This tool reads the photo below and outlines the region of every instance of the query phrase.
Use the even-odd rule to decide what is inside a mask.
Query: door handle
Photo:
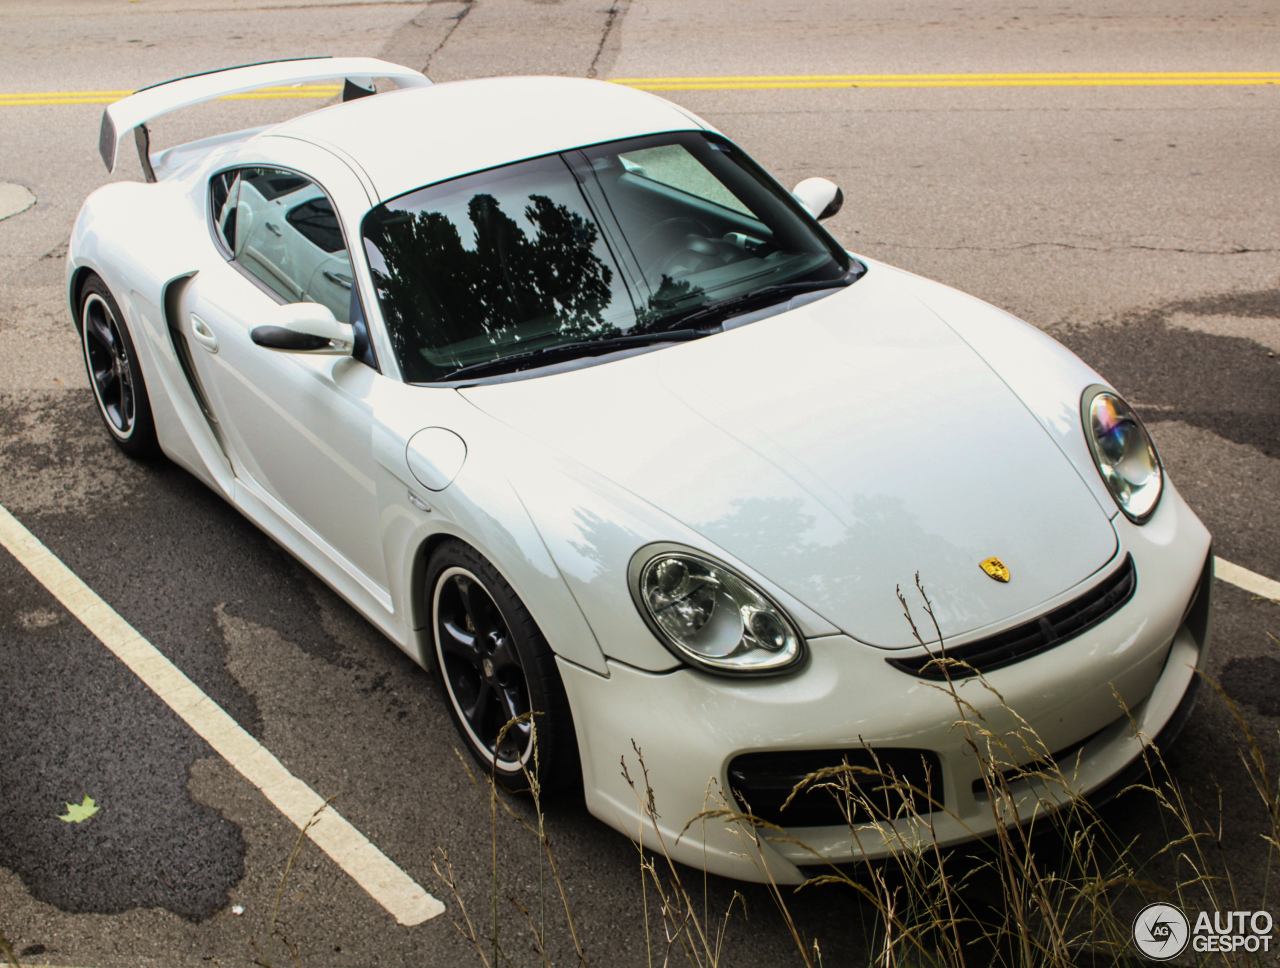
[[[270,222],[266,222],[264,227],[278,237],[282,235],[282,230],[275,224]]]
[[[219,346],[217,338],[211,328],[198,316],[192,313],[191,318],[193,338],[205,349],[211,353],[217,353]]]
[[[323,271],[323,275],[327,280],[348,290],[352,288],[352,280],[327,269]]]

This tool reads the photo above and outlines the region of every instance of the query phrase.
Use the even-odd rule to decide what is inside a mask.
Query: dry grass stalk
[[[13,968],[22,968],[11,946],[2,931],[0,931],[0,954],[3,954],[6,962]]]
[[[273,906],[268,933],[268,948],[271,941],[278,940],[283,944],[295,968],[301,968],[299,947],[278,930],[278,919],[280,906],[288,879],[295,863],[301,852],[308,831],[319,819],[322,813],[339,796],[335,794],[327,798],[313,813],[304,826],[300,829],[281,876]],[[250,943],[258,956],[253,962],[261,968],[274,968],[268,952],[264,952],[255,938],[251,936]]]

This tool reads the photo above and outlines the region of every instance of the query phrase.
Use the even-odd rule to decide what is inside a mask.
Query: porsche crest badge
[[[985,573],[990,577],[995,580],[1006,584],[1010,579],[1010,571],[998,557],[992,557],[980,562],[980,566]]]

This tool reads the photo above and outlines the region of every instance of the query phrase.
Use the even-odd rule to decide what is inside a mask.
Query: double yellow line
[[[650,91],[690,91],[771,90],[841,88],[1089,87],[1280,85],[1280,72],[1132,72],[1078,73],[971,73],[808,75],[633,78],[612,79],[612,83]],[[71,91],[63,92],[0,93],[0,107],[90,104],[107,104],[134,93],[130,91]],[[342,91],[339,85],[300,85],[262,89],[251,93],[231,95],[226,100],[318,98],[330,98]]]
[[[872,88],[953,87],[1078,87],[1101,86],[1203,86],[1280,84],[1280,72],[1110,72],[1106,73],[995,73],[808,75],[638,78],[617,79],[614,83],[651,91],[715,90],[760,90],[863,87]]]
[[[9,93],[0,93],[0,107],[91,104],[109,104],[135,92],[130,90],[114,91],[88,91]],[[331,98],[342,92],[342,85],[304,85],[264,88],[253,92],[226,96],[223,100],[250,100],[304,98]]]

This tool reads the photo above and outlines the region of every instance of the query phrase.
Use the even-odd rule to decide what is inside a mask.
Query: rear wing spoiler
[[[114,172],[121,143],[132,129],[135,133],[143,168],[149,180],[153,180],[148,150],[149,138],[145,124],[157,116],[199,103],[266,87],[299,84],[339,78],[347,79],[345,99],[373,92],[373,78],[388,78],[400,88],[428,86],[431,82],[421,72],[373,58],[361,57],[339,58],[324,57],[276,61],[230,68],[176,79],[144,88],[108,106],[104,111],[98,149],[109,172]]]

